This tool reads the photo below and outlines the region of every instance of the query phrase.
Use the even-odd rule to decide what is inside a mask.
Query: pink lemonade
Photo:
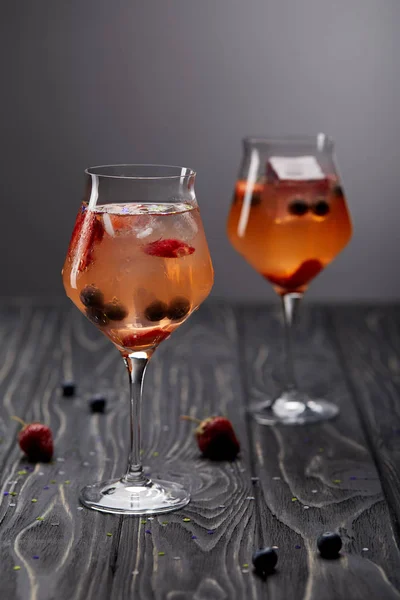
[[[336,178],[332,176],[316,182],[293,182],[265,181],[255,184],[252,189],[245,179],[237,182],[231,210],[228,221],[228,235],[232,244],[259,273],[273,284],[276,291],[282,295],[295,292],[304,292],[313,278],[317,276],[337,255],[347,244],[351,236],[352,227],[343,190]],[[244,198],[248,188],[252,191],[249,205],[245,207]]]
[[[67,295],[81,311],[124,353],[151,348],[167,338],[207,297],[213,285],[213,269],[198,208],[185,203],[153,204],[149,203],[111,204],[97,206],[93,211],[83,202],[77,217],[63,271],[63,280]]]

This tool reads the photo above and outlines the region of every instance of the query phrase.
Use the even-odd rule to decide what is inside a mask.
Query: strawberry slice
[[[155,241],[148,244],[144,248],[144,252],[148,255],[165,258],[180,258],[194,253],[195,248],[182,241],[174,239],[164,239]]]
[[[285,277],[277,277],[273,275],[265,274],[264,276],[272,283],[290,292],[296,291],[297,289],[302,287],[311,281],[322,270],[324,265],[318,260],[314,259],[310,259],[303,262],[300,266],[291,276]]]
[[[93,256],[96,244],[100,243],[104,235],[104,230],[100,221],[95,213],[88,213],[86,221],[82,233],[85,237],[85,243],[82,249],[82,251],[79,269],[81,271],[85,270],[93,261]]]
[[[114,342],[120,346],[129,349],[134,350],[142,348],[151,347],[157,345],[170,336],[171,332],[158,329],[154,329],[143,332],[123,334],[120,334],[114,337]]]
[[[85,216],[87,209],[87,204],[83,203],[79,210],[75,223],[70,242],[69,247],[69,254],[71,257],[74,253],[79,239]]]
[[[95,245],[101,241],[104,235],[104,230],[100,220],[94,212],[88,211],[86,206],[82,205],[77,217],[69,248],[69,257],[76,257],[79,261],[79,271],[83,271],[90,265],[93,260],[93,256]]]

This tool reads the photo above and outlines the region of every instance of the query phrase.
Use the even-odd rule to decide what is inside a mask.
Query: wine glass
[[[250,410],[257,421],[263,424],[302,424],[333,418],[338,412],[337,406],[322,399],[311,399],[297,388],[291,346],[292,325],[298,305],[310,282],[331,262],[351,239],[352,227],[344,193],[335,163],[333,140],[321,133],[314,137],[284,138],[245,138],[244,143],[244,152],[227,225],[228,236],[235,249],[252,265],[255,270],[271,283],[282,302],[285,331],[286,379],[281,395],[276,399],[252,406]]]
[[[80,500],[85,506],[102,512],[140,515],[162,513],[181,508],[189,502],[190,494],[181,484],[169,481],[152,480],[144,475],[140,457],[140,418],[144,375],[149,361],[158,345],[172,334],[207,297],[213,285],[213,269],[194,190],[195,172],[188,168],[159,165],[123,165],[96,166],[86,170],[86,192],[76,220],[63,270],[63,282],[67,295],[85,316],[116,345],[122,356],[128,371],[130,386],[131,415],[130,420],[131,444],[126,473],[119,479],[87,485],[81,492]]]

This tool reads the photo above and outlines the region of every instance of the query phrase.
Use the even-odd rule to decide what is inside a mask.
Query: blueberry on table
[[[317,546],[320,553],[323,558],[337,558],[342,547],[342,542],[341,538],[338,533],[332,532],[325,532],[318,537],[317,542]]]
[[[146,319],[152,322],[156,322],[160,321],[166,317],[168,309],[168,307],[166,303],[157,300],[148,305],[144,312]]]
[[[265,547],[256,551],[253,555],[252,560],[255,569],[257,573],[264,575],[271,573],[274,570],[278,560],[278,557],[276,552],[273,548],[269,547]]]
[[[330,210],[329,204],[324,200],[319,200],[321,201],[318,201],[314,204],[312,209],[314,213],[318,216],[324,216],[328,214]]]
[[[106,303],[103,308],[104,313],[109,320],[116,321],[120,321],[126,318],[128,314],[128,310],[120,302],[116,301],[111,301],[113,302]]]
[[[179,320],[185,317],[189,313],[191,306],[189,300],[183,297],[175,297],[171,302],[168,308],[168,313],[167,315],[170,320]]]
[[[297,216],[301,216],[305,215],[308,211],[309,209],[308,205],[306,201],[302,199],[296,199],[289,204],[288,209],[290,214]]]
[[[103,413],[105,412],[106,404],[106,400],[103,396],[99,395],[95,395],[90,401],[90,409],[92,413]]]
[[[86,315],[89,320],[96,325],[103,327],[109,324],[109,319],[105,313],[104,314],[104,309],[95,307],[91,307],[86,309]]]
[[[74,396],[76,390],[76,386],[75,382],[71,380],[72,381],[63,381],[61,384],[62,391],[62,395],[65,397],[69,397]]]
[[[104,296],[100,289],[93,285],[86,285],[82,290],[80,294],[80,298],[85,307],[89,307],[102,308],[104,301]]]

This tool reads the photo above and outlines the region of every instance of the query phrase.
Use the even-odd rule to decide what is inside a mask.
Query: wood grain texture
[[[263,496],[260,508],[267,543],[279,546],[280,571],[269,583],[272,597],[282,599],[295,597],[310,600],[323,599],[399,598],[400,579],[398,574],[399,556],[377,472],[367,447],[360,423],[332,340],[326,310],[304,306],[296,331],[297,374],[301,387],[316,398],[323,397],[340,405],[340,417],[335,421],[303,427],[263,427],[251,421],[251,433],[256,472],[259,477]],[[243,308],[238,316],[246,361],[246,383],[249,393],[249,403],[278,395],[283,375],[281,369],[282,321],[278,305],[277,309]],[[327,530],[339,530],[344,543],[343,558],[337,561],[324,561],[316,555],[316,540],[319,534]]]
[[[113,589],[115,595],[122,598],[137,597],[174,600],[216,598],[256,598],[261,590],[261,583],[242,571],[242,565],[251,562],[251,558],[256,521],[250,474],[249,457],[241,387],[238,368],[236,323],[232,308],[205,305],[169,342],[159,348],[149,369],[146,392],[144,428],[150,436],[145,443],[146,452],[145,457],[153,475],[158,475],[159,458],[163,455],[162,470],[189,475],[193,486],[191,503],[183,510],[156,518],[143,525],[135,519],[124,518],[117,567],[122,576]],[[183,414],[201,417],[216,413],[229,414],[242,442],[241,459],[233,463],[213,463],[200,458],[193,436],[193,427],[179,418]],[[130,553],[124,550],[133,538],[138,542]],[[160,453],[157,459],[152,458],[154,451]],[[166,553],[161,558],[157,553],[161,551]],[[163,431],[166,423],[169,430]]]
[[[123,473],[127,454],[128,418],[127,378],[121,358],[113,346],[74,310],[31,308],[26,302],[27,322],[31,331],[27,351],[28,369],[12,354],[3,363],[11,365],[2,378],[2,398],[11,398],[14,390],[26,386],[25,403],[3,402],[2,417],[7,426],[3,443],[8,453],[4,455],[1,491],[17,491],[17,496],[3,496],[0,558],[6,578],[2,589],[11,598],[36,600],[105,598],[259,598],[263,584],[241,566],[251,561],[256,525],[256,514],[252,491],[242,393],[239,375],[235,316],[229,307],[204,307],[154,355],[146,377],[143,417],[143,462],[153,475],[168,473],[192,485],[192,502],[185,510],[141,522],[139,518],[102,515],[88,510],[79,510],[78,491],[83,484]],[[204,416],[215,412],[229,413],[242,442],[242,458],[234,463],[211,463],[200,458],[193,436],[193,427],[179,418],[181,414]],[[55,436],[56,455],[52,465],[39,465],[25,475],[16,475],[25,466],[15,442],[16,426],[7,419],[15,411],[29,419],[40,419],[50,423]],[[106,415],[90,415],[87,403],[91,393],[103,390],[110,401]],[[65,377],[72,377],[79,383],[79,395],[72,399],[60,397],[59,383]],[[18,334],[15,348],[21,348],[19,327],[25,328],[18,314],[3,335]]]
[[[70,598],[93,594],[98,587],[106,595],[110,588],[115,550],[115,540],[106,536],[107,532],[115,529],[115,523],[109,515],[102,519],[99,514],[78,510],[77,492],[82,483],[112,469],[111,463],[105,462],[106,429],[98,417],[89,416],[84,397],[94,387],[87,374],[94,371],[103,358],[107,342],[89,328],[85,329],[71,310],[65,312],[54,307],[44,308],[30,307],[28,302],[23,302],[13,321],[14,331],[21,339],[10,358],[11,368],[6,381],[2,382],[2,418],[7,428],[6,442],[8,450],[7,461],[3,463],[1,489],[1,561],[3,572],[7,574],[2,583],[2,591],[10,598],[33,599]],[[55,438],[56,453],[54,463],[30,466],[22,457],[16,442],[17,425],[8,416],[16,413],[28,420],[41,420],[51,425]],[[60,381],[72,373],[81,384],[79,396],[75,399],[61,398]],[[2,340],[2,351],[7,347],[7,337]],[[4,492],[16,492],[16,496],[4,496]],[[25,311],[29,315],[25,320],[20,317]],[[13,566],[21,566],[20,571],[14,571]]]
[[[340,336],[372,335],[365,326],[338,313],[337,332],[333,328],[329,310],[305,308],[298,332],[299,376],[305,388],[316,395],[324,394],[341,405],[341,416],[336,422],[304,428],[262,428],[247,418],[246,404],[279,390],[282,334],[279,311],[262,307],[236,309],[224,303],[206,303],[190,320],[157,350],[147,371],[143,412],[143,460],[147,471],[156,476],[167,473],[191,486],[193,501],[181,511],[150,519],[99,514],[79,507],[78,493],[83,484],[120,474],[125,469],[128,435],[128,410],[127,378],[119,353],[73,306],[27,301],[0,304],[0,459],[1,463],[0,552],[3,597],[18,600],[102,600],[135,598],[149,600],[233,600],[266,598],[317,600],[400,599],[399,555],[380,481],[361,426],[374,418],[376,396],[371,394],[368,420],[361,418],[354,406],[352,382],[361,366],[347,372]],[[241,458],[233,463],[211,463],[199,457],[191,425],[178,419],[182,413],[200,417],[215,413],[228,414],[242,443]],[[9,419],[12,414],[50,423],[55,435],[55,460],[50,464],[29,465],[21,456],[15,440],[19,425]],[[251,572],[251,554],[261,543],[279,546],[279,569],[265,582]],[[322,561],[315,551],[315,538],[321,530],[339,528],[345,543],[343,557],[337,561]],[[374,455],[381,444],[388,456],[379,472],[385,477],[384,486],[396,485],[396,465],[390,461],[395,437],[385,450],[385,427],[381,436],[368,438]],[[389,336],[388,346],[379,352],[388,354],[389,369],[370,376],[370,387],[394,375],[396,339]],[[109,405],[105,415],[91,415],[87,400],[96,392],[106,393]],[[62,398],[59,385],[62,379],[73,377],[79,385],[76,398]],[[357,349],[366,366],[373,358]],[[391,401],[385,409],[395,411],[395,396]],[[386,328],[386,312],[379,325]]]
[[[345,368],[348,384],[352,390],[360,418],[363,424],[369,446],[382,480],[383,489],[390,508],[397,540],[400,541],[400,306],[382,306],[380,307],[342,307],[331,312],[331,325],[338,347],[338,354]]]

